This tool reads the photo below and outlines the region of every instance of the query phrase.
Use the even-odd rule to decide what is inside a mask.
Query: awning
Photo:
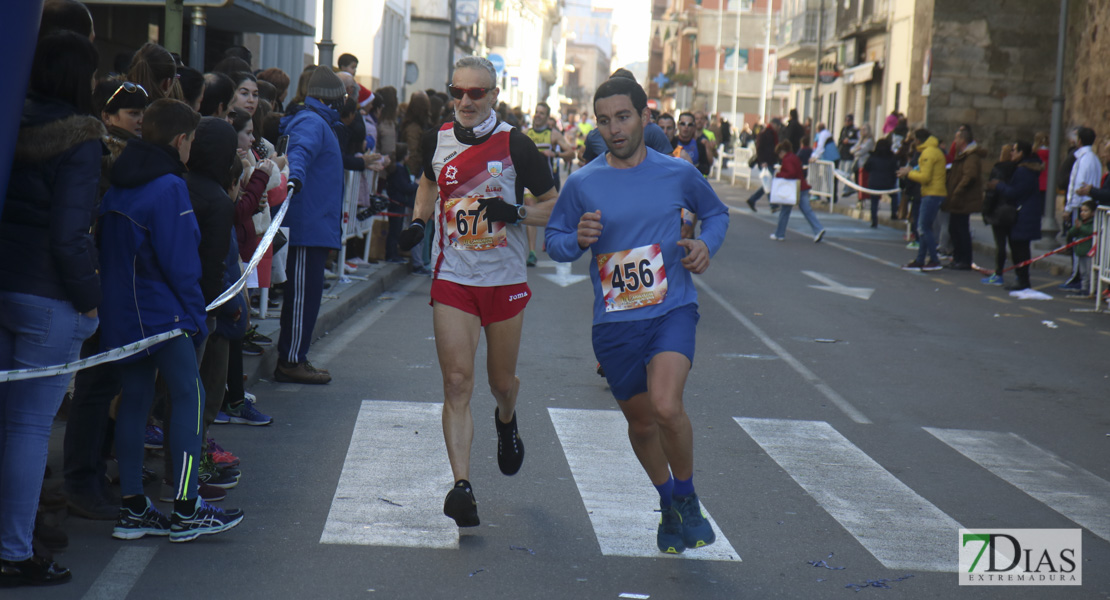
[[[867,82],[872,80],[876,63],[872,61],[863,63],[854,67],[848,68],[843,71],[842,75],[846,84],[855,84]]]
[[[207,26],[213,29],[233,32],[315,36],[314,26],[270,6],[266,3],[256,0],[184,0],[186,27],[190,23],[192,7],[206,8]],[[165,0],[83,0],[87,4],[99,5],[165,7]]]

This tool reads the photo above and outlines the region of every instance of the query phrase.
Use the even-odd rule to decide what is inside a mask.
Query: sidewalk
[[[993,268],[996,246],[991,227],[983,223],[981,214],[972,214],[970,221],[972,233],[974,263],[980,267]],[[840,197],[833,207],[833,212],[843,215],[852,216],[866,223],[870,223],[870,201],[859,203],[856,195]],[[1071,257],[1064,253],[1047,257],[1032,264],[1031,268],[1052,276],[1064,277],[1071,273]],[[908,227],[905,220],[890,220],[891,207],[890,201],[884,197],[879,206],[879,222],[880,226],[893,228],[905,233]],[[1032,243],[1032,256],[1037,257],[1063,244],[1056,241],[1041,239]],[[828,203],[823,200],[815,200],[811,202],[818,215],[829,212]],[[720,182],[709,180],[713,186],[731,187],[727,180],[731,174],[727,169],[723,174]],[[757,190],[758,184],[747,188],[741,181],[734,187],[751,192]],[[1007,249],[1007,266],[1012,266]],[[857,213],[857,206],[863,208]]]

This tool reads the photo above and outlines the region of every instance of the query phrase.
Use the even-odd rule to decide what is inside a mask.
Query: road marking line
[[[960,286],[962,287],[957,288],[963,291],[977,295],[982,294],[982,291],[973,289],[972,288],[964,287]]]
[[[1110,483],[1088,471],[1036,446],[1015,433],[931,428],[926,426],[925,430],[963,455],[999,477],[1105,540],[1110,540]]]
[[[603,555],[654,558],[679,556],[661,553],[656,546],[656,534],[659,521],[659,499],[634,454],[627,436],[627,423],[621,411],[547,408],[553,423]],[[702,503],[702,508],[718,539],[710,546],[688,550],[680,556],[688,559],[737,561],[741,560]]]
[[[953,546],[954,535],[961,525],[900,481],[826,422],[733,417],[735,421],[808,493],[879,561],[887,568],[950,572],[957,570],[957,558]]]
[[[821,244],[833,247],[850,253],[874,262],[897,269],[902,270],[902,265],[885,260],[870,254],[844,245],[835,241],[823,240]],[[909,274],[921,275],[921,271],[907,271]]]
[[[932,277],[931,280],[937,283],[938,283],[946,285],[954,285],[954,283],[939,277]]]
[[[1042,315],[1046,314],[1045,312],[1039,309],[1033,307],[1027,306],[1021,306],[1022,309],[1031,312],[1035,314]]]
[[[1075,326],[1083,327],[1085,325],[1080,322],[1067,318],[1057,318],[1056,320],[1063,323]]]
[[[127,597],[131,590],[142,574],[148,564],[158,550],[158,546],[143,546],[133,545],[118,549],[108,564],[83,596],[81,600],[114,600]]]
[[[452,520],[442,514],[442,499],[453,479],[441,432],[442,404],[435,403],[375,401],[364,400],[361,406],[333,501],[319,543],[452,549],[458,547],[458,528]]]
[[[826,238],[822,240],[821,245],[830,246],[889,267],[901,270],[902,265],[883,259],[862,251],[852,248]],[[774,224],[772,220],[764,219],[753,213],[748,209],[743,209],[729,205],[729,211],[733,213],[745,215],[765,223]],[[920,275],[921,271],[906,271],[914,275]],[[806,235],[800,230],[792,230],[804,236]]]
[[[994,296],[987,296],[987,298],[988,298],[995,301],[1006,304],[1010,304],[1012,302],[1011,301],[1007,299]]]
[[[353,341],[359,337],[380,318],[402,301],[417,287],[428,281],[424,278],[415,277],[410,279],[395,291],[390,293],[392,299],[379,302],[372,303],[358,319],[348,325],[344,324],[343,331],[334,337],[328,336],[319,341],[314,350],[313,360],[316,364],[325,365],[337,356]]]
[[[760,328],[700,278],[694,278],[695,285],[712,298],[745,327],[757,337],[772,351],[781,358],[831,402],[856,423],[865,424],[872,423],[866,416],[797,359],[771,338]]]

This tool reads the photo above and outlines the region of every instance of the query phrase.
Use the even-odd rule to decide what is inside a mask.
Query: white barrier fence
[[[1110,207],[1102,206],[1096,210],[1095,219],[1095,255],[1092,261],[1091,278],[1091,287],[1096,299],[1095,310],[1102,311],[1103,295],[1106,289],[1110,289]]]
[[[370,237],[374,221],[386,219],[379,214],[366,219],[359,219],[360,208],[368,208],[371,204],[370,197],[376,192],[378,184],[378,172],[370,170],[363,171],[344,171],[344,186],[343,209],[341,217],[341,243],[335,269],[336,275],[343,276],[347,255],[346,250],[347,242],[356,238],[363,238],[364,246],[362,260],[368,261],[371,248]]]

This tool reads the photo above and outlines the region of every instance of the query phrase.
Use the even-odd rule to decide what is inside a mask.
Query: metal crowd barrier
[[[1090,284],[1096,299],[1095,311],[1102,311],[1103,295],[1105,290],[1110,289],[1110,207],[1099,206],[1095,214],[1095,255],[1092,261]]]
[[[829,213],[833,212],[836,201],[835,194],[834,172],[835,166],[834,162],[823,160],[818,160],[809,164],[807,181],[811,187],[810,192],[810,198],[820,198],[826,200],[829,205]]]
[[[371,246],[371,232],[375,221],[386,219],[379,215],[362,220],[358,216],[361,207],[370,207],[370,196],[376,192],[379,172],[368,169],[364,171],[344,171],[344,182],[343,210],[341,217],[341,243],[335,268],[335,275],[343,276],[347,255],[346,244],[351,239],[364,238],[363,260],[368,262]]]

